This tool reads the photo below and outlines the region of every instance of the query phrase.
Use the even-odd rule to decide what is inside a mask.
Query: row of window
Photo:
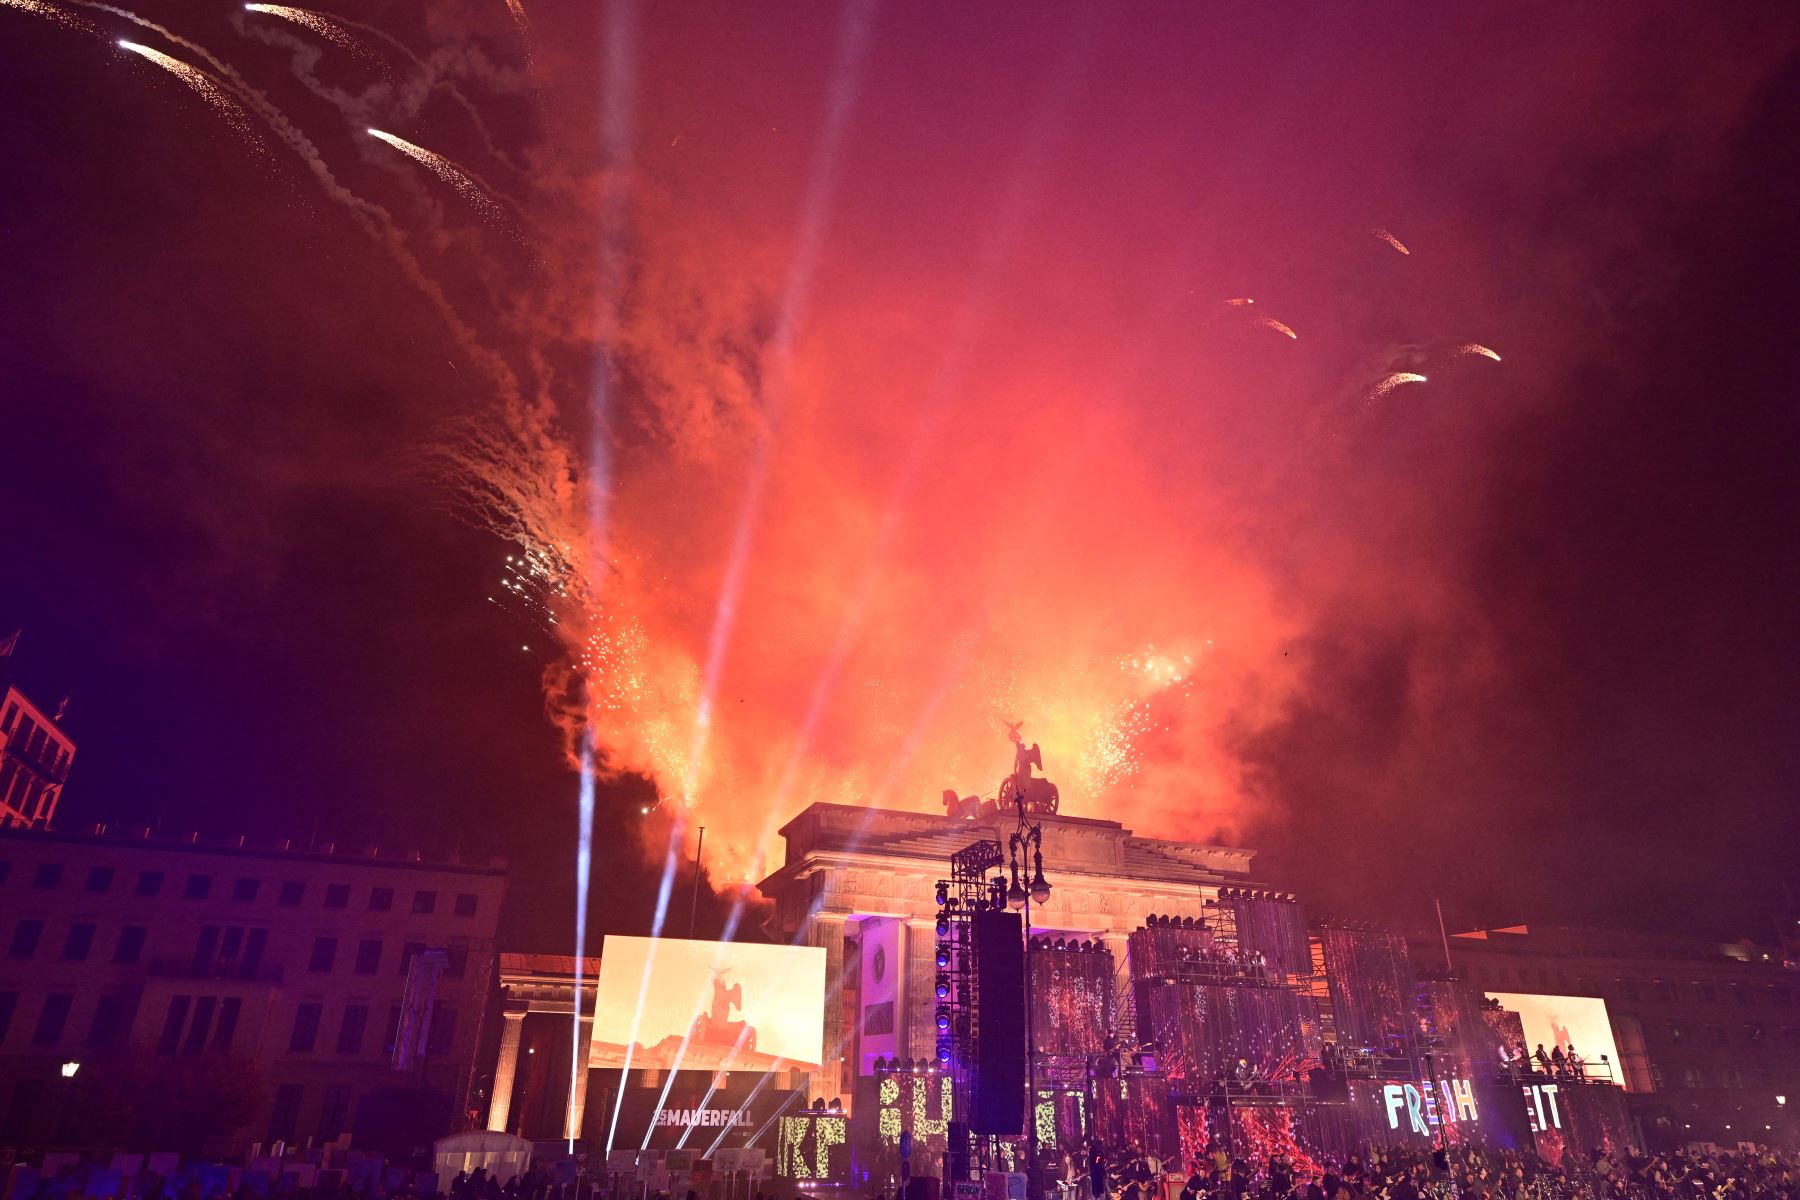
[[[160,1057],[189,1056],[207,1052],[225,1054],[231,1050],[242,1009],[241,997],[180,994],[173,996],[155,1050]],[[113,1048],[121,1043],[131,1018],[126,995],[104,992],[98,999],[83,1045],[95,1049]],[[49,1048],[63,1044],[74,1001],[74,992],[47,993],[30,1036],[31,1046]],[[432,1006],[425,1026],[412,1032],[427,1055],[449,1054],[454,1040],[456,1009],[441,1004]],[[363,1053],[370,1013],[370,1004],[356,1000],[346,1004],[336,1031],[335,1048],[337,1054],[355,1055]],[[289,1043],[290,1053],[309,1054],[318,1051],[324,1012],[323,1002],[308,1001],[298,1004]],[[20,992],[0,990],[0,1044],[4,1043],[19,1007]],[[400,1030],[402,1006],[394,1003],[389,1009],[382,1053],[391,1054]]]
[[[93,1017],[83,1043],[86,1047],[98,1049],[112,1048],[121,1042],[129,1019],[126,996],[118,993],[104,993],[97,1000]],[[74,993],[54,992],[46,995],[31,1034],[30,1045],[37,1047],[55,1047],[63,1042],[74,999]],[[0,991],[0,1043],[4,1043],[17,1012],[20,996],[17,991]]]
[[[1576,994],[1616,993],[1628,1002],[1640,1002],[1647,997],[1665,1003],[1692,1001],[1714,1004],[1729,994],[1737,1003],[1747,1005],[1761,1001],[1770,1004],[1800,1005],[1800,990],[1770,983],[1763,985],[1740,983],[1717,985],[1707,982],[1694,982],[1689,989],[1668,980],[1648,981],[1579,977],[1572,980],[1566,972],[1524,968],[1474,967],[1469,974],[1477,985],[1501,990],[1516,987],[1544,992],[1573,989]]]
[[[1700,1044],[1722,1046],[1733,1044],[1725,1024],[1711,1023],[1700,1026],[1692,1026],[1679,1022],[1670,1022],[1666,1027],[1666,1040],[1673,1044]],[[1745,1023],[1742,1027],[1742,1040],[1749,1044],[1760,1044],[1773,1040],[1774,1031],[1760,1023]],[[1779,1029],[1780,1036],[1794,1046],[1800,1046],[1800,1026],[1784,1026]]]
[[[82,891],[101,895],[112,890],[116,881],[116,868],[99,865],[88,869]],[[59,863],[37,863],[33,872],[32,887],[38,890],[54,890],[61,885],[65,866]],[[134,895],[151,898],[162,894],[166,881],[165,871],[143,870],[136,877]],[[186,899],[203,900],[211,898],[215,877],[209,874],[187,874],[181,895]],[[239,877],[231,883],[231,900],[250,904],[258,900],[263,880],[253,877]],[[289,880],[280,882],[276,901],[283,906],[299,906],[305,901],[307,881]],[[345,909],[349,906],[350,884],[324,884],[322,907],[329,909]],[[396,894],[394,887],[371,887],[367,910],[381,912],[393,910]],[[437,910],[438,892],[423,889],[412,892],[411,911],[416,914],[431,914]],[[452,909],[457,917],[474,917],[478,908],[478,895],[473,893],[457,893]],[[10,871],[10,862],[0,861],[0,884],[4,884]]]
[[[208,925],[199,932],[191,969],[198,977],[218,972],[258,978],[269,932],[265,928],[225,927]],[[6,950],[6,959],[27,962],[38,954],[46,923],[37,917],[18,920]],[[92,922],[72,922],[65,933],[59,957],[62,962],[87,962],[93,952],[98,926]],[[122,926],[110,960],[113,964],[132,965],[140,961],[147,938],[147,926]],[[337,967],[340,938],[329,936],[315,937],[306,966],[309,973],[329,974]],[[352,966],[353,975],[374,975],[379,972],[384,953],[382,939],[366,938],[357,941]],[[461,977],[466,973],[468,948],[454,945],[447,949],[446,975]],[[415,955],[427,948],[424,942],[405,942],[397,962],[398,973],[405,974]]]
[[[409,1037],[417,1037],[426,1055],[440,1055],[450,1053],[454,1038],[456,1015],[454,1007],[438,1004],[431,1007],[424,1027],[408,1031]],[[297,1005],[288,1048],[291,1054],[310,1054],[320,1050],[320,1036],[324,1020],[323,1002],[309,1001]],[[371,1006],[367,1002],[353,1001],[346,1004],[337,1027],[335,1049],[337,1054],[354,1055],[363,1053]],[[381,1052],[390,1055],[401,1032],[402,1006],[394,1003],[389,1009]]]
[[[36,956],[45,930],[45,920],[25,917],[16,923],[6,951],[6,959],[18,961],[30,960]],[[85,962],[90,957],[97,933],[97,924],[93,922],[73,922],[67,929],[59,957],[64,962]],[[142,955],[148,932],[146,925],[121,926],[111,960],[115,964],[136,964]]]

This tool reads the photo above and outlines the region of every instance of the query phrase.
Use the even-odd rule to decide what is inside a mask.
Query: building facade
[[[1456,975],[1481,991],[1600,997],[1605,1000],[1634,1114],[1650,1143],[1769,1141],[1792,1146],[1800,1132],[1793,1107],[1800,1104],[1800,975],[1784,965],[1780,949],[1743,943],[1721,944],[1681,937],[1582,928],[1520,926],[1451,935],[1448,952]],[[1445,947],[1436,934],[1413,941],[1414,960],[1427,969],[1443,966]]]
[[[76,744],[59,726],[56,720],[39,708],[16,687],[8,686],[0,703],[0,826],[33,825],[48,826],[52,821],[75,754]]]
[[[507,882],[504,862],[437,862],[321,851],[180,842],[14,827],[0,830],[0,1146],[42,1145],[64,1136],[68,1113],[101,1108],[98,1089],[207,1063],[258,1082],[218,1134],[235,1142],[329,1140],[367,1123],[381,1124],[383,1099],[408,1095],[414,1108],[439,1106],[444,1126],[460,1126],[470,1105],[474,1060],[495,969],[495,929]]]

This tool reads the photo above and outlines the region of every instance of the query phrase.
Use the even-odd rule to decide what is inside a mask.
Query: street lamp
[[[1023,933],[1025,940],[1025,989],[1028,1149],[1028,1172],[1035,1173],[1038,1160],[1039,1143],[1037,1125],[1038,1100],[1035,1083],[1035,1065],[1032,972],[1030,962],[1032,948],[1030,904],[1047,904],[1051,888],[1043,873],[1041,824],[1028,824],[1025,817],[1023,794],[1014,793],[1018,827],[1009,838],[1009,850],[1011,882],[1006,894],[1008,906],[1015,911],[1023,910]],[[1025,876],[1028,853],[1033,873],[1027,883]]]

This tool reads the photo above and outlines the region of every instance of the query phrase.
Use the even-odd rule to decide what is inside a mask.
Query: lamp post
[[[1029,824],[1025,817],[1023,795],[1014,794],[1018,828],[1009,837],[1011,883],[1006,893],[1007,905],[1015,911],[1022,911],[1025,943],[1025,1032],[1026,1038],[1028,1151],[1027,1160],[1028,1177],[1036,1172],[1039,1146],[1037,1127],[1037,1097],[1035,1084],[1034,1005],[1031,965],[1031,904],[1045,905],[1052,890],[1043,873],[1041,824]],[[1029,880],[1024,877],[1028,853],[1032,870]]]

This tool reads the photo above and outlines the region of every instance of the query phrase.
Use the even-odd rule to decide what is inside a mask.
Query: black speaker
[[[973,921],[977,984],[977,1030],[971,1130],[978,1135],[1016,1136],[1023,1133],[1026,1089],[1024,1018],[1024,955],[1020,914],[1004,910],[976,912]]]
[[[952,1180],[967,1180],[969,1173],[969,1164],[971,1148],[968,1124],[951,1121],[947,1126],[946,1178]]]

